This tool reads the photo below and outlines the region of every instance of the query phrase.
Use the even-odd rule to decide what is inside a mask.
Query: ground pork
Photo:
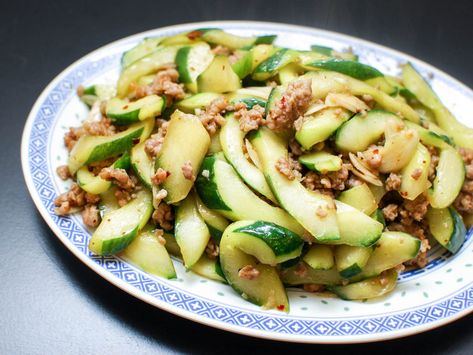
[[[301,146],[295,139],[291,139],[288,146],[291,156],[295,158],[298,157],[304,153],[304,152]]]
[[[436,173],[436,168],[438,164],[439,160],[439,154],[438,149],[432,146],[427,146],[428,149],[431,156],[431,159],[429,167],[428,176],[429,181],[433,181],[435,177]]]
[[[363,153],[364,160],[367,164],[370,169],[373,170],[378,170],[382,163],[382,157],[380,153],[380,147],[376,146],[377,145],[372,145],[364,152]]]
[[[219,97],[211,102],[205,109],[198,114],[200,120],[210,135],[214,135],[217,131],[219,127],[223,126],[225,123],[225,118],[221,115],[234,108],[229,106],[227,100],[223,97]]]
[[[152,185],[153,184],[157,186],[161,185],[167,178],[170,174],[171,173],[161,168],[157,168],[156,172],[151,178]]]
[[[463,159],[465,166],[466,174],[464,183],[461,191],[456,199],[454,203],[455,208],[459,211],[463,213],[469,214],[473,214],[473,150],[464,148],[460,148],[459,152]]]
[[[160,151],[162,147],[167,131],[170,122],[159,119],[157,121],[158,129],[157,133],[152,135],[145,141],[145,145],[144,149],[147,154],[150,158],[155,158]]]
[[[130,191],[134,189],[136,185],[136,181],[133,176],[128,175],[125,169],[118,169],[110,167],[106,167],[108,168],[103,168],[99,174],[100,178],[101,178],[107,181],[111,181],[116,184],[119,188]]]
[[[56,206],[55,213],[58,215],[64,215],[76,212],[78,209],[82,209],[86,204],[95,204],[99,202],[100,198],[99,196],[86,192],[80,188],[78,184],[73,183],[70,190],[58,196],[54,201],[54,205]]]
[[[90,172],[95,175],[98,175],[103,168],[109,167],[115,162],[117,158],[116,157],[112,157],[107,159],[98,161],[96,162],[90,163],[87,167],[89,171]]]
[[[251,265],[247,265],[245,266],[239,270],[238,275],[240,278],[248,280],[252,280],[258,277],[260,273],[256,268]]]
[[[346,188],[346,183],[349,178],[349,164],[343,164],[341,169],[335,172],[331,172],[324,174],[322,174],[312,171],[307,172],[304,176],[302,182],[304,186],[310,190],[323,190],[330,189],[342,191]]]
[[[386,190],[389,191],[395,190],[399,190],[399,189],[401,185],[401,175],[399,175],[395,173],[390,173],[390,174],[386,180],[385,182]]]
[[[118,187],[114,194],[116,199],[119,206],[122,207],[128,203],[133,197],[134,194],[131,191],[119,188]]]
[[[217,46],[211,49],[211,52],[215,55],[221,55],[228,56],[230,55],[232,51],[227,47],[221,45],[217,45]]]
[[[392,204],[389,204],[382,209],[383,213],[385,219],[389,221],[393,221],[398,217],[399,213],[399,206],[396,204]]]
[[[184,178],[193,182],[195,181],[196,177],[193,172],[192,162],[188,161],[184,163],[184,164],[181,168]]]
[[[282,157],[277,160],[277,161],[275,166],[278,172],[284,176],[291,181],[295,179],[295,175],[292,168],[289,160],[283,157]]]
[[[162,236],[164,236],[164,230],[162,229],[156,229],[155,232],[156,237],[159,243],[164,246],[166,243],[166,239]]]
[[[174,214],[172,209],[171,206],[161,201],[161,203],[159,204],[157,209],[153,212],[152,217],[153,221],[157,224],[163,229],[167,231],[172,230],[174,226]]]
[[[248,132],[252,130],[257,130],[263,123],[263,116],[265,111],[264,108],[258,105],[254,105],[249,111],[244,103],[237,103],[234,108],[235,110],[235,118],[239,120],[240,130],[244,132]]]
[[[63,180],[66,180],[70,178],[71,176],[69,169],[67,165],[64,165],[57,167],[56,172],[59,177]]]
[[[273,109],[270,110],[265,121],[266,125],[271,129],[276,131],[280,131],[288,129],[292,127],[295,120],[302,116],[304,112],[307,108],[311,100],[312,95],[311,80],[300,80],[289,83],[287,88],[280,100]]]
[[[98,207],[94,204],[87,204],[82,212],[82,218],[85,225],[93,228],[98,226],[100,222],[100,213]]]
[[[218,257],[219,253],[219,247],[212,238],[211,238],[208,243],[205,250],[206,255],[211,259],[215,259]]]
[[[167,197],[168,194],[166,189],[161,189],[156,192],[155,193],[155,189],[153,189],[153,205],[155,209],[158,209],[160,204],[163,199]]]
[[[135,87],[134,97],[138,99],[146,96],[155,94],[158,95],[165,95],[168,103],[170,103],[175,100],[179,100],[185,97],[184,85],[177,83],[179,77],[179,73],[175,68],[174,64],[168,64],[158,71],[151,84],[149,85],[139,86]]]
[[[116,133],[116,127],[113,125],[111,120],[105,117],[104,117],[99,121],[85,121],[81,127],[70,127],[68,132],[65,133],[64,138],[64,143],[69,152],[70,152],[80,138],[85,135],[95,135],[104,136],[111,135]]]

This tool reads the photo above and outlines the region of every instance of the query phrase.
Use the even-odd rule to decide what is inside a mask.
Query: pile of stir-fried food
[[[428,262],[427,252],[436,242],[455,254],[461,247],[466,235],[465,223],[473,213],[473,131],[457,121],[411,64],[403,65],[400,77],[389,76],[372,67],[361,63],[351,51],[340,52],[317,45],[306,51],[282,48],[272,43],[276,36],[240,37],[218,29],[202,29],[169,37],[149,38],[123,54],[121,74],[116,85],[100,84],[77,88],[77,95],[91,108],[81,127],[70,127],[63,140],[69,152],[69,163],[56,169],[61,179],[73,179],[72,188],[55,199],[57,215],[81,213],[84,225],[94,229],[88,248],[97,255],[117,254],[149,273],[168,278],[177,277],[170,254],[183,261],[186,268],[208,278],[230,284],[244,298],[263,307],[289,311],[285,286],[300,287],[312,292],[330,291],[345,299],[364,299],[382,296],[395,288],[398,273],[406,267],[424,267]]]

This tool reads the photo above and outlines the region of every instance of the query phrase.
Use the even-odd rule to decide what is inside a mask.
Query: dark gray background
[[[411,353],[438,353],[471,354],[473,350],[473,324],[471,316],[439,329],[408,338],[375,344],[344,346],[294,345],[250,338],[223,332],[173,316],[133,298],[105,281],[81,263],[58,241],[38,214],[26,190],[20,167],[20,137],[27,114],[42,89],[63,69],[77,59],[98,47],[125,36],[161,26],[202,20],[241,19],[276,21],[311,26],[337,31],[377,42],[411,54],[436,66],[473,87],[471,64],[473,60],[472,31],[473,6],[471,1],[258,1],[149,1],[96,1],[84,2],[75,0],[51,4],[44,2],[0,1],[0,98],[2,185],[0,212],[0,354],[36,353],[40,354],[91,353],[126,354],[161,353],[216,353],[317,352],[350,353],[377,352],[398,354]]]

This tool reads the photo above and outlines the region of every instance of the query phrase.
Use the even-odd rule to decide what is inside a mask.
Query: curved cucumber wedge
[[[94,253],[98,255],[110,255],[121,251],[127,247],[145,225],[149,219],[153,210],[151,193],[147,190],[142,190],[137,193],[136,198],[124,206],[116,210],[110,212],[105,215],[102,221],[93,234],[89,244],[89,249]]]
[[[154,95],[150,95],[133,102],[131,102],[117,98],[113,98],[108,101],[106,107],[107,117],[111,118],[115,125],[127,125],[139,121],[145,120],[149,118],[153,118],[160,115],[165,108],[166,104],[166,100],[160,96]]]
[[[417,256],[420,248],[420,240],[406,233],[400,232],[383,232],[375,247],[373,252],[359,277],[364,278],[371,277],[379,274],[384,271],[395,267]]]
[[[334,258],[332,250],[330,246],[324,245],[312,244],[307,253],[304,255],[303,260],[306,263],[313,269],[318,270],[328,270],[334,267]]]
[[[298,61],[298,51],[292,50],[286,48],[282,48],[275,53],[267,59],[259,64],[254,70],[252,76],[253,80],[263,81],[268,79],[272,77],[277,74],[278,70],[287,65],[294,62]]]
[[[218,259],[210,259],[207,255],[203,254],[201,258],[190,268],[195,273],[206,278],[217,281],[222,282],[227,282],[219,273],[219,267],[218,263],[219,263]]]
[[[340,150],[350,152],[356,152],[363,151],[368,148],[368,146],[375,143],[380,140],[385,131],[387,123],[391,120],[402,125],[401,119],[394,114],[383,110],[370,110],[366,115],[360,114],[355,115],[353,118],[346,122],[338,129],[335,140],[336,145]]]
[[[432,207],[437,208],[444,208],[449,206],[452,204],[462,188],[465,176],[465,167],[462,158],[456,149],[450,147],[440,150],[439,161],[436,170],[436,176],[433,182],[432,188],[428,190],[428,199]]]
[[[137,139],[141,142],[148,138],[154,127],[154,119],[150,119],[134,124],[124,131],[110,136],[85,136],[81,137],[72,150],[69,157],[68,164],[69,171],[73,174],[81,167],[97,161],[103,160],[123,153],[131,148]]]
[[[325,98],[328,93],[347,93],[347,91],[355,96],[359,96],[365,94],[371,95],[376,102],[384,109],[391,112],[398,113],[404,118],[418,124],[420,120],[418,113],[407,104],[396,99],[364,82],[343,74],[329,71],[320,71],[318,72],[310,72],[300,77],[300,79],[312,79],[312,96],[314,101]]]
[[[430,208],[426,215],[430,231],[436,240],[444,247],[452,253],[456,253],[461,248],[466,236],[466,229],[462,218],[453,207],[438,209]]]
[[[394,270],[388,270],[386,274],[350,284],[345,286],[328,286],[328,289],[344,300],[361,300],[379,297],[385,295],[394,289],[397,283],[397,272]]]
[[[241,87],[241,81],[237,74],[233,70],[227,56],[216,55],[210,64],[197,78],[197,87],[199,92],[205,92],[224,93],[234,91]]]
[[[274,41],[277,36],[275,35],[255,36],[245,37],[232,34],[224,31],[220,29],[209,29],[202,32],[201,39],[207,42],[212,44],[221,45],[231,49],[236,49],[262,43],[263,44],[270,44]]]
[[[412,122],[404,121],[408,128],[415,129],[419,135],[421,142],[425,145],[430,145],[442,149],[448,147],[448,145],[452,145],[452,139],[443,132],[430,130],[420,126]],[[431,123],[429,123],[429,128],[435,126]]]
[[[206,224],[209,230],[211,236],[215,241],[219,242],[224,231],[229,224],[229,221],[221,215],[215,211],[208,208],[201,200],[196,193],[196,202],[197,208],[199,212]]]
[[[317,152],[301,155],[298,160],[303,165],[307,168],[311,170],[325,174],[326,173],[340,170],[342,167],[342,159],[338,156],[329,153],[324,151],[317,151]]]
[[[365,183],[354,187],[344,191],[339,195],[337,199],[342,202],[351,206],[359,210],[368,215],[370,215],[377,209],[378,205],[375,198],[367,184]]]
[[[222,128],[220,134],[220,142],[226,158],[244,181],[255,190],[275,203],[276,199],[267,183],[263,174],[258,168],[247,160],[243,151],[243,148],[246,132],[240,130],[240,126],[239,121],[231,114],[226,114],[226,123]]]
[[[270,254],[272,248],[265,243],[273,238],[273,234],[265,234],[261,236],[253,236],[244,231],[249,230],[254,221],[241,221],[230,225],[224,232],[220,245],[220,257],[221,267],[226,279],[233,289],[249,301],[268,309],[276,309],[287,312],[289,311],[289,305],[285,289],[274,266],[267,265],[259,261],[260,254]],[[255,278],[246,278],[240,277],[239,272],[243,267],[251,267],[257,270],[258,274]],[[245,249],[253,254],[253,256],[241,250],[239,246],[241,236],[246,236],[247,238]],[[253,241],[254,247],[251,246]],[[274,225],[270,226],[274,229]],[[279,239],[279,235],[275,238]]]
[[[145,142],[141,142],[133,147],[131,150],[131,157],[130,155],[131,165],[133,170],[140,180],[148,189],[152,188],[151,176],[153,175],[154,169],[153,162],[147,154],[145,150]]]
[[[81,188],[87,192],[94,194],[100,194],[108,190],[112,184],[111,181],[103,180],[100,176],[96,176],[89,171],[87,167],[81,167],[77,172],[76,176],[78,184]],[[128,169],[130,165],[130,155],[126,151],[121,157],[115,161],[112,167],[116,169]]]
[[[224,95],[208,92],[203,93],[199,93],[188,97],[182,100],[175,103],[175,107],[183,112],[188,113],[194,114],[196,109],[204,109],[213,101],[218,98],[222,97]]]
[[[127,51],[122,54],[121,63],[123,69],[129,66],[137,60],[157,50],[158,46],[163,39],[162,37],[149,37],[151,38],[146,38],[140,43],[134,47]]]
[[[190,162],[195,176],[199,170],[201,163],[207,151],[210,144],[210,139],[209,135],[198,118],[192,115],[183,113],[177,110],[172,115],[161,151],[156,158],[155,165],[156,169],[161,168],[171,173],[161,186],[167,191],[167,195],[165,199],[166,203],[175,203],[184,199],[191,189],[193,185],[193,181],[186,179],[183,174],[182,168],[185,163]]]
[[[268,183],[281,206],[287,211],[305,228],[319,241],[330,241],[340,239],[336,216],[336,212],[333,200],[325,196],[310,191],[304,188],[302,184],[296,179],[290,180],[279,172],[276,167],[278,160],[282,158],[288,160],[288,151],[283,141],[271,131],[265,128],[260,128],[251,138],[252,143],[258,155],[263,168],[263,172]]]
[[[175,223],[175,236],[181,252],[186,268],[191,268],[201,257],[205,250],[210,238],[210,233],[204,221],[198,211],[194,195],[191,193],[183,200],[177,208]]]
[[[426,190],[431,186],[428,176],[431,159],[430,153],[426,147],[420,143],[418,143],[416,151],[410,161],[401,171],[401,186],[399,190],[402,197],[409,200],[413,200]]]
[[[445,107],[426,81],[422,77],[413,67],[410,63],[403,66],[402,75],[403,82],[407,89],[412,92],[421,103],[433,111],[436,120],[440,127],[446,131],[455,141],[459,145],[473,150],[473,129],[464,125],[458,121],[456,119],[450,111]]]
[[[334,251],[334,255],[336,267],[340,274],[340,276],[346,279],[360,273],[368,261],[373,251],[371,247],[366,248],[362,247],[358,247],[345,245],[341,245],[336,247]]]
[[[133,264],[146,272],[169,279],[176,278],[176,273],[171,259],[164,245],[161,244],[151,227],[143,229],[120,255],[122,257],[127,261]]]
[[[233,234],[237,234],[237,238],[235,238],[234,245],[246,253],[257,257],[260,262],[271,265],[275,265],[297,257],[301,254],[303,243],[304,243],[300,236],[283,227],[270,222],[262,221],[240,221],[232,224]]]
[[[276,223],[300,235],[304,233],[303,227],[285,211],[280,208],[272,206],[261,199],[250,189],[244,184],[230,164],[214,155],[204,159],[201,170],[195,183],[196,190],[205,205],[223,215],[231,220],[256,219]]]
[[[333,241],[328,241],[327,244],[344,244],[353,246],[368,247],[379,241],[384,225],[359,210],[339,201],[335,201],[337,210],[336,216],[340,234],[340,239]]]
[[[283,269],[280,272],[283,283],[287,285],[292,286],[307,284],[337,285],[341,283],[342,278],[337,270],[333,268],[326,270],[318,270],[311,267],[304,262],[300,262],[300,263],[290,267],[291,268]]]
[[[330,47],[318,45],[311,45],[311,51],[330,57],[340,57],[343,59],[349,60],[356,61],[358,60],[358,56],[350,52],[343,52],[337,51]]]
[[[304,67],[309,69],[313,68],[332,71],[344,74],[359,80],[366,80],[378,77],[382,77],[384,74],[377,69],[368,65],[360,63],[355,61],[342,59],[338,58],[331,58],[323,60],[317,60],[310,63],[305,63]]]
[[[235,73],[236,73],[241,80],[250,74],[252,70],[252,54],[250,51],[246,50],[238,50],[234,52],[234,55],[238,56],[239,58],[237,61],[232,64],[232,68]]]
[[[84,89],[83,95],[79,99],[91,108],[95,102],[99,100],[104,101],[108,100],[112,98],[116,95],[116,90],[114,85],[102,84],[95,84]]]
[[[177,52],[175,62],[176,60],[177,69],[179,73],[179,80],[186,85],[191,91],[196,92],[197,88],[196,79],[211,63],[214,57],[210,47],[206,42],[200,42],[193,45],[180,48]]]
[[[306,116],[301,128],[295,133],[295,137],[304,149],[309,149],[314,145],[327,139],[346,121],[351,117],[351,113],[348,110],[334,107],[332,108],[327,108],[308,116]]]
[[[125,97],[129,90],[130,84],[137,81],[141,77],[155,72],[163,68],[170,63],[174,63],[176,54],[178,50],[183,45],[173,45],[171,46],[159,47],[157,50],[137,60],[123,70],[120,75],[117,85],[117,95],[121,98]]]

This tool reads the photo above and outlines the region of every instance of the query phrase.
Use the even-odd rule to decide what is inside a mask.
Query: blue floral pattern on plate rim
[[[32,197],[43,217],[58,237],[77,257],[107,280],[138,298],[170,312],[201,323],[227,330],[254,336],[288,341],[322,343],[340,343],[374,341],[413,334],[445,324],[473,311],[473,280],[443,299],[408,311],[387,313],[376,317],[348,317],[341,319],[294,318],[289,315],[256,311],[225,305],[176,288],[146,274],[115,257],[97,257],[90,253],[87,247],[89,235],[77,219],[55,216],[53,201],[58,192],[51,178],[52,170],[48,147],[51,143],[50,132],[58,113],[75,93],[74,88],[85,80],[108,68],[118,65],[120,56],[103,54],[97,58],[91,57],[95,53],[107,52],[101,48],[78,61],[65,70],[46,88],[38,99],[29,116],[24,130],[22,142],[22,161],[25,178]],[[392,56],[395,61],[408,60],[416,62],[425,71],[435,71],[445,82],[473,100],[473,92],[456,80],[424,63],[401,53],[358,39],[330,32],[297,26],[256,22],[226,21],[189,24],[173,26],[140,34],[119,41],[133,43],[148,35],[169,35],[194,28],[211,26],[231,29],[248,28],[270,32],[299,33],[349,43],[357,42],[357,50],[382,50],[384,55]],[[429,266],[433,268],[447,259],[444,255]],[[471,244],[471,229],[466,243]],[[412,276],[406,273],[400,279]],[[415,272],[413,276],[423,272]]]

